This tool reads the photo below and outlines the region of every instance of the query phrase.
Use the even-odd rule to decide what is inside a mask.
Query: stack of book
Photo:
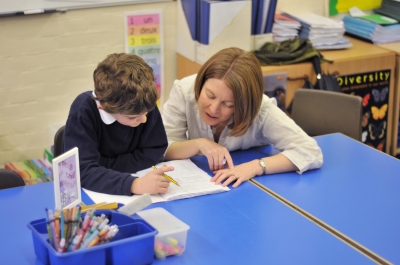
[[[13,170],[20,174],[24,180],[26,185],[31,185],[46,182],[53,181],[53,175],[52,166],[48,160],[42,159],[29,159],[31,160],[26,160],[18,162],[11,162],[4,164],[4,168]]]
[[[337,21],[329,18],[314,14],[294,14],[282,13],[300,22],[302,26],[299,33],[299,38],[305,38],[310,40],[315,48],[319,50],[334,49],[340,49],[347,48],[352,46],[351,42],[347,39],[343,37],[345,30],[344,26],[342,21]]]
[[[379,44],[400,41],[400,24],[394,24],[388,20],[388,22],[377,20],[376,15],[372,20],[372,16],[366,17],[358,17],[344,16],[343,20],[346,31],[347,34],[353,36],[361,38],[369,41],[375,44]]]
[[[299,31],[301,28],[301,24],[300,22],[282,14],[275,14],[274,19],[274,23],[272,29],[273,37],[273,41],[276,42],[281,42],[289,39],[293,39],[298,37]]]

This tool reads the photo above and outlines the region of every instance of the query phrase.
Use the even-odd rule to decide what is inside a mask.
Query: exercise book
[[[217,185],[213,182],[210,181],[211,176],[197,166],[189,159],[182,160],[173,160],[157,164],[156,167],[162,167],[163,165],[174,166],[174,171],[165,172],[166,174],[174,179],[180,186],[170,183],[167,193],[161,194],[153,194],[151,197],[153,203],[176,200],[217,193],[229,191],[230,188]],[[112,195],[95,192],[85,189],[83,189],[87,194],[95,203],[106,202],[117,202],[126,204],[139,197],[140,195],[127,196],[121,195]],[[132,174],[133,176],[142,177],[152,170],[152,167],[138,172],[136,174]]]

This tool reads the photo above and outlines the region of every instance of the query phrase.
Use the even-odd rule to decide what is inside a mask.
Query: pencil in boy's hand
[[[164,173],[163,172],[163,176],[171,182],[178,186],[180,186],[176,181],[169,176]],[[155,170],[158,169],[154,166],[151,167]]]

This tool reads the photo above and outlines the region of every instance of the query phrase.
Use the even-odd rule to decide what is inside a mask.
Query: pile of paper
[[[342,21],[337,21],[329,18],[314,14],[293,14],[283,13],[284,15],[292,18],[300,22],[302,26],[299,33],[299,38],[306,38],[310,40],[315,48],[320,50],[331,49],[340,49],[347,48],[352,46],[351,42],[347,39],[343,37],[345,30],[344,25]]]
[[[344,16],[343,20],[346,32],[350,34],[370,41],[376,44],[400,41],[400,24],[380,24],[376,22],[359,17]]]
[[[299,31],[301,27],[301,23],[298,21],[282,14],[275,14],[274,19],[274,23],[272,29],[273,37],[273,41],[276,42],[281,42],[289,39],[293,39],[298,37]]]

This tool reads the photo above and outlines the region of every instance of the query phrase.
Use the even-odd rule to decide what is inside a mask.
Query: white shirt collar
[[[102,120],[104,123],[108,125],[111,124],[117,120],[110,114],[103,110],[99,109],[98,110],[99,112]],[[100,102],[96,100],[95,101],[98,107],[100,104]],[[95,93],[93,90],[92,94],[95,98],[96,97]]]

